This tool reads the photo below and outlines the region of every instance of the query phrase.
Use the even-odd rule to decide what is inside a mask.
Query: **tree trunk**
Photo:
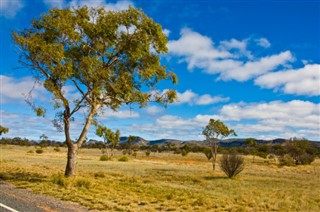
[[[67,177],[75,176],[76,172],[77,158],[78,146],[74,144],[70,144],[72,145],[68,145],[67,166],[66,164],[65,175]]]
[[[214,148],[211,148],[212,158],[212,163],[213,171],[215,171],[216,158],[215,149],[216,148],[214,144]]]
[[[218,141],[214,141],[214,148],[213,159],[212,163],[213,167],[214,172],[215,170],[217,157],[218,143]]]

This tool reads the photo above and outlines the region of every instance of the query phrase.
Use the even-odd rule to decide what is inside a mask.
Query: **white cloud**
[[[302,68],[298,69],[285,70],[266,74],[259,77],[255,80],[255,84],[260,86],[264,88],[270,88],[281,89],[284,93],[291,94],[301,95],[316,96],[320,96],[320,64],[308,64]]]
[[[257,44],[258,45],[265,48],[269,48],[271,45],[271,43],[265,38],[258,38],[260,39],[255,39],[255,41]]]
[[[124,0],[118,1],[115,3],[107,3],[107,1],[103,0],[74,0],[69,3],[70,8],[71,7],[76,7],[81,6],[79,7],[86,5],[90,7],[103,7],[107,10],[119,11],[122,10],[128,9],[130,5],[133,6],[133,3],[130,1]]]
[[[293,57],[290,51],[286,51],[279,54],[265,57],[259,59],[259,60],[247,62],[238,67],[228,70],[222,73],[221,74],[221,78],[224,80],[229,80],[233,79],[239,81],[246,81],[253,78],[260,76],[263,74],[271,71],[282,65],[286,65],[288,61],[289,62],[293,60]]]
[[[14,18],[16,15],[24,6],[23,2],[20,0],[1,0],[0,3],[0,16],[4,16],[6,18]]]
[[[34,79],[31,77],[26,77],[20,78],[18,79],[2,75],[0,75],[0,79],[1,85],[0,94],[2,97],[2,103],[10,102],[25,99],[25,95],[27,95],[32,89],[32,96],[33,98],[37,98],[44,99],[44,95],[43,95],[46,91],[39,83],[35,83]]]
[[[145,109],[146,113],[150,115],[156,115],[162,113],[164,111],[163,108],[161,108],[157,106],[150,106],[146,108]]]
[[[320,104],[316,104],[311,102],[298,100],[293,100],[288,102],[276,101],[264,103],[243,103],[225,105],[220,109],[216,115],[204,114],[199,114],[193,117],[185,118],[178,116],[168,115],[164,115],[156,119],[153,124],[131,125],[132,129],[137,133],[155,136],[165,135],[165,138],[173,138],[185,140],[184,138],[193,139],[202,139],[201,132],[204,126],[208,124],[210,118],[219,119],[226,123],[230,128],[235,129],[239,137],[252,137],[264,139],[299,137],[306,137],[304,138],[319,140],[320,136]]]
[[[216,103],[221,102],[226,102],[230,100],[231,99],[227,97],[225,98],[218,96],[214,96],[214,97],[208,94],[204,94],[206,95],[202,95],[197,98],[195,102],[196,105],[207,105]]]
[[[178,92],[177,93],[177,100],[176,104],[182,104],[187,103],[191,104],[193,103],[193,99],[198,95],[191,90],[186,90],[186,91],[182,93]]]
[[[233,56],[239,58],[237,57],[242,57],[244,56],[248,58],[253,59],[253,57],[250,51],[247,50],[248,40],[249,39],[247,39],[240,41],[236,39],[233,38],[233,39],[225,41],[220,42],[220,44],[219,48],[224,49],[224,50],[232,52]],[[236,50],[235,52],[232,50]]]
[[[235,39],[220,42],[220,45],[215,45],[213,41],[209,37],[202,35],[187,28],[181,29],[181,37],[177,40],[169,41],[168,47],[171,54],[179,57],[188,64],[188,69],[191,70],[198,68],[209,74],[219,74],[219,79],[226,80],[246,81],[259,76],[265,73],[272,71],[281,66],[287,66],[289,62],[293,61],[294,59],[290,51],[286,51],[276,54],[259,58],[254,58],[251,53],[247,48],[248,39],[240,41]],[[247,57],[244,61],[243,57]]]
[[[230,98],[226,97],[216,96],[212,96],[208,94],[200,95],[196,93],[189,89],[182,93],[178,92],[177,93],[177,101],[173,104],[181,105],[179,104],[184,104],[186,103],[190,105],[208,105],[221,102],[225,102],[229,101]]]
[[[46,5],[52,8],[58,8],[60,9],[66,6],[66,4],[65,0],[43,0]]]
[[[170,34],[170,30],[166,29],[162,29],[164,30],[162,32],[168,37]]]

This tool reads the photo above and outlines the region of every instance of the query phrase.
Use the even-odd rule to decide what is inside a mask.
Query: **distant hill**
[[[160,146],[169,145],[173,145],[178,147],[186,144],[195,145],[206,146],[207,144],[208,143],[204,140],[200,141],[195,140],[183,141],[175,139],[165,139],[151,140],[147,140],[143,138],[138,136],[134,142],[134,144],[141,146],[149,146],[156,145]],[[227,139],[220,142],[220,146],[223,147],[239,147],[246,146],[246,139],[248,138],[233,138],[231,139]],[[289,139],[285,139],[279,138],[278,139],[268,140],[255,139],[258,144],[281,144],[288,140]],[[123,143],[127,143],[128,138],[129,137],[125,136],[120,138],[120,144]],[[310,141],[312,144],[318,148],[320,148],[320,142],[314,141]],[[88,143],[93,142],[103,142],[92,139],[90,139]]]

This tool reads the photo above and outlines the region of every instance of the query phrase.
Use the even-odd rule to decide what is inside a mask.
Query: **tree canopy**
[[[155,102],[166,105],[173,102],[176,97],[176,92],[171,89],[161,92],[157,90],[156,86],[160,80],[170,80],[177,84],[177,76],[172,72],[168,72],[166,67],[160,64],[160,55],[168,52],[167,45],[167,37],[162,31],[162,27],[144,14],[141,10],[130,7],[129,9],[117,12],[113,11],[107,11],[102,8],[89,8],[85,6],[77,9],[53,9],[39,18],[32,21],[31,28],[18,32],[13,32],[13,38],[20,50],[20,62],[25,66],[30,68],[38,81],[43,82],[44,87],[54,95],[54,109],[60,109],[54,122],[55,126],[64,131],[69,150],[80,147],[85,139],[88,130],[94,116],[102,112],[104,107],[116,110],[124,104],[136,103],[141,107],[145,106],[150,102]],[[73,142],[70,135],[70,123],[73,119],[76,112],[83,108],[87,109],[86,121],[78,138]],[[44,110],[31,104],[38,115],[43,115]],[[73,90],[72,94],[66,90]]]
[[[1,125],[0,126],[0,136],[3,134],[5,134],[9,132],[9,129]]]

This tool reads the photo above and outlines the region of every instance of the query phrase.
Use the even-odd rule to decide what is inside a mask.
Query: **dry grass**
[[[191,153],[184,157],[168,153],[153,153],[147,158],[143,152],[139,152],[137,158],[132,158],[127,162],[119,162],[118,160],[122,155],[118,151],[111,161],[99,161],[102,152],[96,149],[82,149],[78,161],[78,177],[66,179],[62,176],[66,161],[66,149],[62,148],[60,152],[56,152],[53,148],[46,148],[42,154],[26,153],[35,147],[0,146],[0,177],[20,187],[30,189],[35,192],[51,195],[66,200],[74,201],[93,209],[108,211],[320,211],[320,162],[318,158],[312,165],[297,167],[287,167],[279,168],[273,161],[269,162],[258,158],[256,163],[251,164],[251,157],[247,157],[245,170],[236,179],[229,179],[219,170],[211,172],[211,164],[204,155]]]

